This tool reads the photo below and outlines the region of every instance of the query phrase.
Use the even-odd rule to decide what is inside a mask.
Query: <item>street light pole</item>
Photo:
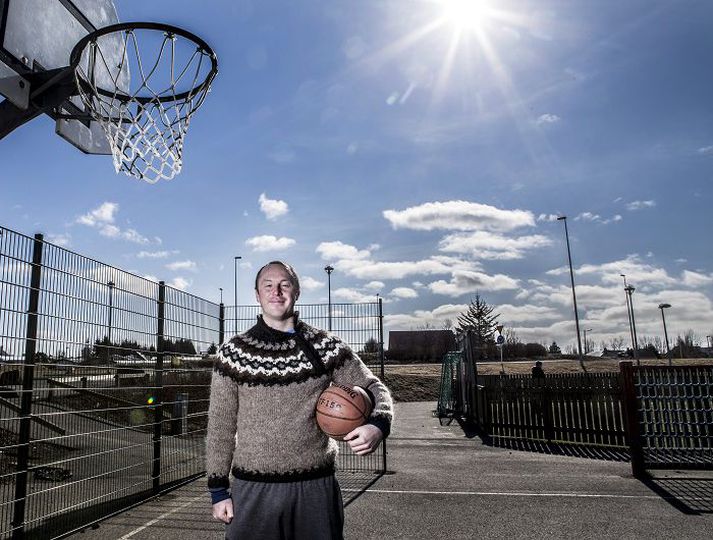
[[[665,317],[664,313],[664,309],[671,307],[671,304],[666,303],[662,303],[658,306],[661,311],[663,325],[667,351],[668,363],[670,367],[672,364],[672,358],[667,332]]]
[[[706,338],[708,343],[708,347],[709,349],[713,348],[713,336],[708,335]]]
[[[579,322],[577,305],[573,270],[567,224],[567,216],[561,216],[556,219],[559,221],[563,221],[565,230],[566,241],[572,290],[577,337],[579,361],[583,370],[585,370],[583,361],[582,346],[581,342]]]
[[[633,338],[634,357],[636,358],[637,366],[640,365],[637,336],[635,322],[635,318],[632,295],[635,290],[635,287],[628,285],[625,290],[628,296],[630,307]]]
[[[627,313],[629,326],[631,343],[632,343],[632,349],[634,346],[634,335],[632,321],[632,313],[629,300],[629,296],[627,292],[627,286],[626,277],[623,273],[619,275],[623,278],[625,294],[625,300],[627,309]]]
[[[238,290],[238,261],[243,257],[239,256],[235,256],[234,259],[234,326],[235,334],[238,334],[237,323]]]
[[[334,269],[331,265],[326,265],[324,269],[328,276],[328,329],[331,333],[332,327],[332,317],[331,294],[331,274]]]
[[[584,353],[585,355],[589,352],[588,351],[587,332],[591,332],[593,330],[591,329],[585,329],[583,330],[584,338]]]

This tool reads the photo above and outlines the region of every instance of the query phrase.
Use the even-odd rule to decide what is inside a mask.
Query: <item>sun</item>
[[[446,21],[460,30],[471,29],[481,30],[483,26],[491,17],[491,9],[485,0],[443,0],[443,16]]]

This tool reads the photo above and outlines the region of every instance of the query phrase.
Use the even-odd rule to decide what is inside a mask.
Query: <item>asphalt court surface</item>
[[[625,462],[547,454],[487,446],[478,437],[468,438],[456,423],[443,427],[432,415],[435,402],[396,403],[396,419],[388,445],[389,474],[376,478],[359,475],[344,475],[341,480],[346,506],[345,539],[519,538],[636,539],[668,538],[709,539],[713,528],[713,474],[709,472],[657,472],[654,480],[644,483],[632,477],[629,463]],[[222,526],[211,518],[204,478],[200,479],[173,492],[109,519],[69,538],[86,540],[133,539],[223,539]]]

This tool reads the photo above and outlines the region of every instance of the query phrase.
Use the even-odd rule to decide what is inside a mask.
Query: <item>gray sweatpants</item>
[[[341,492],[336,479],[333,475],[318,479],[280,483],[269,483],[234,479],[231,490],[234,509],[234,518],[226,527],[226,540],[342,540],[344,516]]]

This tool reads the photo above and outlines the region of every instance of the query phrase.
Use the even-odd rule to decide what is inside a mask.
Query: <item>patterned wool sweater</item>
[[[295,326],[296,334],[273,330],[259,317],[256,325],[246,332],[236,336],[221,346],[215,363],[212,379],[206,447],[208,486],[212,489],[229,487],[229,471],[235,478],[272,482],[299,480],[324,476],[333,473],[338,444],[320,430],[315,419],[315,406],[319,395],[331,383],[362,386],[373,396],[374,406],[369,422],[377,426],[388,436],[393,415],[393,405],[389,391],[349,347],[336,336],[298,321]],[[320,373],[312,362],[321,362],[325,369]]]

